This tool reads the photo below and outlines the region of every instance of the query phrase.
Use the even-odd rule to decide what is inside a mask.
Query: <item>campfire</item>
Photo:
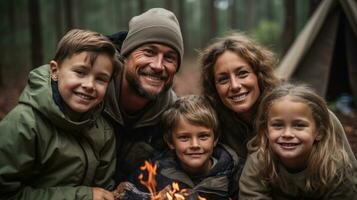
[[[178,183],[174,182],[170,185],[166,186],[165,188],[158,192],[156,190],[156,181],[155,177],[156,177],[157,164],[152,165],[149,161],[145,161],[144,165],[140,167],[141,172],[147,171],[148,177],[147,175],[147,180],[144,180],[144,175],[140,174],[138,178],[143,185],[148,189],[149,193],[145,193],[140,191],[132,184],[128,182],[124,182],[118,185],[117,189],[114,192],[115,198],[118,200],[134,200],[138,199],[157,200],[199,200],[206,200],[205,198],[201,197],[193,191],[189,189],[181,189]]]

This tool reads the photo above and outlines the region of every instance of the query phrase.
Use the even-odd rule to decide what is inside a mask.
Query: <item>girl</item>
[[[357,183],[356,172],[344,147],[342,136],[333,132],[333,125],[328,109],[324,100],[307,87],[302,85],[282,84],[270,92],[263,98],[259,108],[256,123],[257,134],[248,144],[248,150],[253,153],[247,159],[240,181],[240,199],[357,199]]]

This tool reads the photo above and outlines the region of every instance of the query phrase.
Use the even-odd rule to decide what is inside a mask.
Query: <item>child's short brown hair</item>
[[[195,95],[187,95],[189,96],[184,96],[180,98],[166,111],[164,113],[162,117],[162,125],[164,133],[164,137],[167,142],[172,142],[172,132],[176,127],[181,116],[185,118],[188,122],[199,126],[203,126],[209,128],[213,131],[215,140],[218,138],[218,122],[216,114],[214,110],[211,106],[209,102],[203,97]]]
[[[114,44],[105,36],[99,33],[88,30],[72,29],[64,35],[60,41],[59,41],[54,59],[58,64],[60,66],[64,59],[71,57],[72,55],[80,53],[85,51],[92,52],[90,55],[90,61],[92,65],[99,54],[104,54],[108,55],[112,62],[113,66],[113,74],[115,74],[118,70],[120,63],[119,59],[119,55],[115,48]]]

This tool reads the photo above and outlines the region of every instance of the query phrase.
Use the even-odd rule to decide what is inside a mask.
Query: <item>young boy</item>
[[[156,191],[159,191],[174,182],[178,183],[181,189],[186,188],[192,189],[202,197],[209,199],[229,199],[227,198],[237,199],[239,176],[242,169],[242,163],[234,152],[226,146],[218,144],[217,118],[214,111],[208,102],[202,97],[191,95],[182,97],[175,102],[173,106],[166,111],[163,115],[163,122],[164,138],[168,145],[172,151],[164,153],[152,160],[157,163],[157,174],[156,178],[157,186]],[[134,178],[133,182],[140,190],[144,190],[144,187]]]
[[[104,120],[101,114],[103,105],[102,101],[111,78],[119,66],[115,48],[111,42],[104,36],[95,32],[75,29],[68,32],[59,42],[55,58],[49,64],[38,68],[30,72],[28,83],[21,95],[18,104],[0,123],[0,196],[7,199],[113,199],[113,194],[107,190],[113,189],[112,177],[115,167],[115,138],[110,124]]]

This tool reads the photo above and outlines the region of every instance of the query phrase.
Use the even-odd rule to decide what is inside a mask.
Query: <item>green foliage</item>
[[[263,20],[259,22],[257,27],[253,30],[253,36],[260,44],[264,45],[278,53],[279,49],[280,37],[282,30],[282,28],[277,22],[265,20]]]

